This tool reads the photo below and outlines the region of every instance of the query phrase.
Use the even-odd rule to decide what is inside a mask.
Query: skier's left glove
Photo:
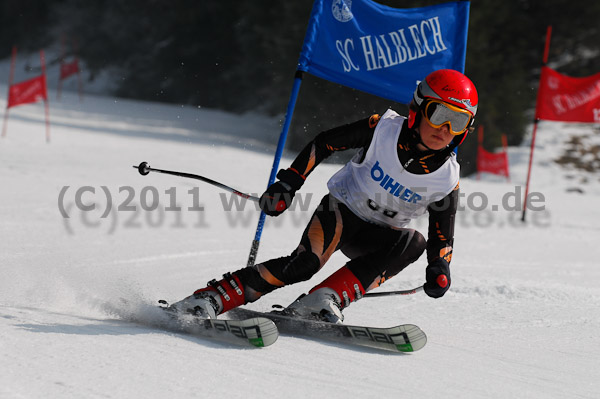
[[[281,169],[277,175],[278,181],[269,186],[260,198],[259,203],[260,208],[269,216],[278,216],[286,210],[290,205],[295,195],[296,191],[300,189],[306,179],[293,169]]]
[[[444,258],[437,258],[428,265],[426,269],[426,282],[424,285],[424,290],[427,295],[433,298],[439,298],[443,296],[449,288],[451,283],[449,264]]]

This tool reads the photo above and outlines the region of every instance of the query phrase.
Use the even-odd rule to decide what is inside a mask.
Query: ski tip
[[[396,346],[397,350],[401,352],[415,352],[421,349],[426,345],[427,341],[427,337],[425,333],[417,326],[412,324],[407,324],[400,326],[402,330],[402,334],[405,341],[404,343],[397,343]]]
[[[243,321],[245,324],[258,326],[256,330],[247,330],[248,340],[253,346],[260,347],[266,347],[271,345],[276,342],[279,336],[278,330],[275,324],[272,320],[262,317],[255,317]]]

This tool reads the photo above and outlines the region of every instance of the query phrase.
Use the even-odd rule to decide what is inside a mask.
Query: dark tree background
[[[297,62],[313,0],[278,1],[270,0],[237,1],[211,0],[92,0],[84,2],[76,0],[0,0],[0,58],[8,57],[13,44],[32,50],[58,43],[62,34],[78,40],[79,54],[92,77],[98,72],[110,68],[117,87],[115,95],[139,99],[190,104],[239,112],[259,112],[272,116],[282,116],[285,111]],[[510,145],[520,144],[532,118],[547,25],[554,26],[549,65],[562,73],[577,77],[600,73],[600,2],[555,0],[472,0],[471,4],[466,71],[479,90],[480,106],[476,124],[484,125],[486,134],[485,146],[490,150],[500,145],[500,133],[506,133]],[[393,108],[402,113],[406,113],[406,106],[305,75],[287,147],[296,150],[321,130]],[[465,174],[473,172],[476,141],[472,136],[458,151]],[[381,0],[380,3],[399,8],[417,7],[442,3],[428,0]]]

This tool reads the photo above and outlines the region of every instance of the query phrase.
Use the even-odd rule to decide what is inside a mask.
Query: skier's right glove
[[[426,282],[423,287],[426,294],[433,298],[438,298],[443,296],[449,288],[451,282],[449,264],[444,258],[437,258],[428,265],[426,269]]]
[[[277,175],[278,181],[270,185],[260,198],[259,203],[260,208],[269,216],[278,216],[284,212],[290,205],[295,195],[296,191],[300,189],[306,179],[293,169],[281,169]]]

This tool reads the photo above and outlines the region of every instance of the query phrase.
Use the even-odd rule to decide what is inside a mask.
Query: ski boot
[[[351,303],[361,298],[365,292],[360,282],[352,272],[345,265],[321,283],[310,290],[308,295],[303,295],[283,310],[283,314],[305,318],[309,318],[340,324],[345,319],[341,311]]]
[[[177,313],[189,313],[199,318],[206,319],[208,318],[215,319],[222,305],[219,304],[220,300],[218,293],[212,290],[200,291],[200,290],[182,300],[172,304],[165,310]]]
[[[330,322],[338,324],[342,323],[344,317],[341,311],[341,304],[338,294],[331,288],[324,287],[311,292],[308,295],[304,294],[283,310],[283,313],[290,316],[309,319],[313,319]]]
[[[224,279],[219,281],[212,280],[208,283],[208,287],[197,290],[190,296],[169,306],[167,310],[179,313],[189,313],[199,318],[215,318],[220,314],[246,303],[242,286],[237,276],[228,273],[224,275]]]

